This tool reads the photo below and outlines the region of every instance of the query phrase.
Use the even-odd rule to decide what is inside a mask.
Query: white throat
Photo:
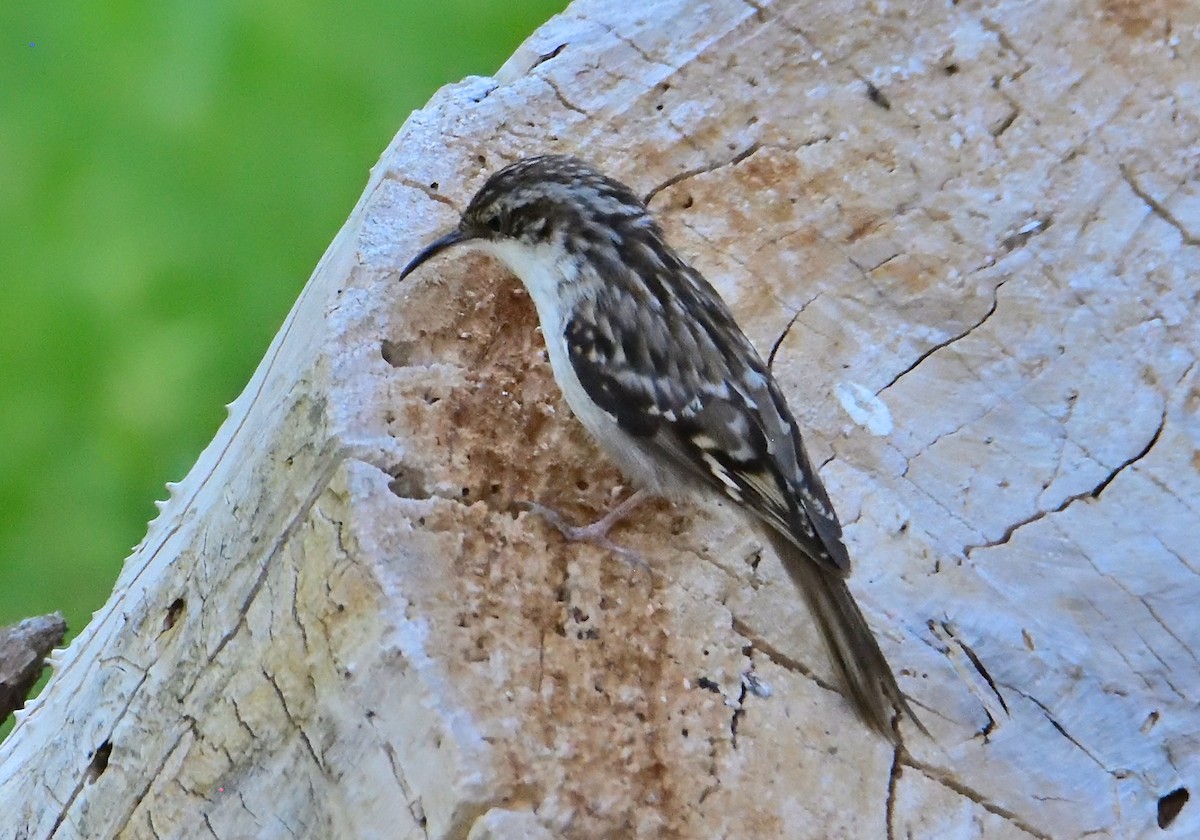
[[[580,298],[587,292],[588,284],[580,282],[578,265],[560,245],[531,246],[512,241],[479,243],[476,247],[483,252],[493,255],[518,276],[528,290],[537,310],[549,359],[557,382],[570,408],[588,430],[603,443],[618,435],[615,419],[601,410],[587,394],[576,373],[568,351],[565,329]],[[622,434],[618,448],[629,448]],[[641,472],[633,469],[635,476]]]

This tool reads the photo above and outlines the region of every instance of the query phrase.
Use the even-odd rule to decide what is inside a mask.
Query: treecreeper
[[[838,517],[805,449],[798,426],[776,381],[716,290],[670,246],[643,202],[626,186],[574,157],[546,155],[523,159],[494,173],[472,198],[457,227],[422,249],[401,272],[400,280],[449,247],[477,249],[498,259],[524,283],[536,307],[554,376],[572,412],[638,490],[596,524],[569,529],[551,511],[539,509],[570,537],[606,543],[608,529],[651,494],[681,500],[715,492],[753,516],[810,608],[851,702],[864,723],[894,743],[900,743],[898,716],[905,715],[920,727],[846,582],[851,566]]]

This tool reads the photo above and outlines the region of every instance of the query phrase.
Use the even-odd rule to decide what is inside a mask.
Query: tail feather
[[[821,567],[786,537],[772,531],[769,535],[775,549],[793,582],[803,595],[813,615],[843,684],[859,716],[873,729],[895,744],[901,743],[894,723],[897,713],[906,716],[921,730],[926,731],[910,708],[896,681],[893,673],[859,607],[843,579]]]

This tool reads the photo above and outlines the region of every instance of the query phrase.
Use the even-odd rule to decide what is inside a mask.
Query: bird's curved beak
[[[427,260],[456,244],[465,241],[467,238],[459,228],[455,229],[426,246],[410,261],[400,274],[399,279],[402,280]]]

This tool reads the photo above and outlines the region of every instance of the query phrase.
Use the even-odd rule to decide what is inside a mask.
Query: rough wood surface
[[[57,663],[57,675],[0,750],[0,837],[711,838],[956,838],[1191,837],[1200,827],[1200,628],[1200,436],[1196,281],[1200,270],[1200,10],[1184,0],[1027,3],[684,2],[608,3],[593,0],[546,24],[494,77],[449,86],[402,128],[231,415],[126,564],[110,601]],[[616,536],[652,560],[653,576],[589,547],[568,545],[518,504],[533,498],[584,518],[606,506],[618,481],[565,410],[548,374],[531,305],[514,279],[479,257],[441,260],[401,287],[394,274],[500,164],[543,150],[581,154],[644,192],[681,250],[719,287],[761,349],[781,339],[775,365],[844,520],[856,571],[852,584],[934,739],[909,730],[901,752],[866,733],[838,694],[816,637],[779,567],[728,510],[660,505],[640,514]]]

